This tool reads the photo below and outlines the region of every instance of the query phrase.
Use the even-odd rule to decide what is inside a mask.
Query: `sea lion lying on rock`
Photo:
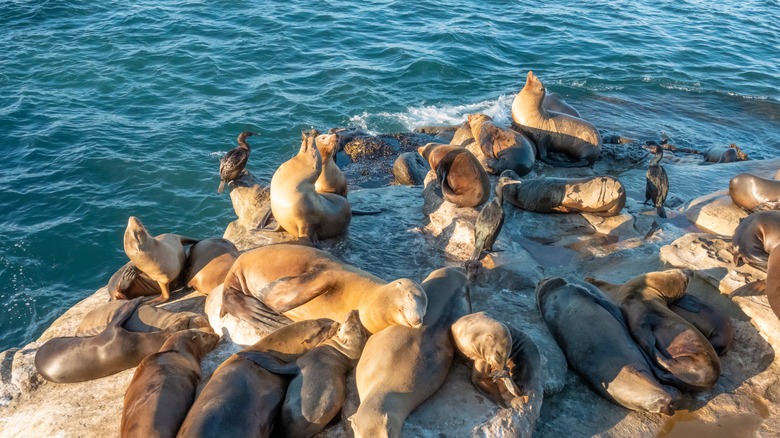
[[[608,175],[579,178],[561,178],[549,177],[520,180],[518,176],[512,171],[506,171],[500,176],[517,183],[504,187],[504,196],[506,201],[522,209],[542,213],[590,213],[601,216],[614,216],[619,214],[626,202],[626,192],[621,182],[616,178]]]
[[[734,204],[748,211],[765,210],[780,210],[780,181],[772,179],[764,179],[748,173],[742,173],[733,177],[729,183],[729,194]]]
[[[494,123],[492,118],[484,114],[470,114],[468,118],[468,123],[471,128],[473,137],[475,141],[465,147],[479,160],[487,172],[494,174],[499,174],[505,170],[511,169],[521,176],[528,174],[533,169],[536,153],[534,145],[523,135],[513,130],[500,127]]]
[[[718,147],[709,148],[703,153],[704,161],[700,164],[723,163],[727,163],[739,161],[744,161],[748,159],[748,156],[735,144],[731,144],[728,148]]]
[[[140,304],[122,325],[128,331],[140,333],[149,333],[164,330],[170,326],[179,323],[184,315],[188,321],[186,329],[202,329],[208,331],[212,331],[206,316],[202,314],[191,312],[171,312],[151,305]],[[98,334],[106,328],[126,303],[125,301],[110,301],[94,309],[85,315],[75,332],[75,336],[93,336]]]
[[[217,286],[223,283],[226,275],[239,255],[237,248],[231,241],[221,238],[210,238],[200,241],[191,247],[187,259],[187,267],[184,278],[188,286],[203,294],[208,294]]]
[[[441,188],[444,199],[460,207],[475,207],[483,204],[488,200],[490,192],[490,182],[487,174],[477,159],[472,153],[462,147],[432,143],[418,148],[418,153],[425,158],[436,175]]]
[[[734,261],[738,265],[745,263],[767,273],[769,253],[780,244],[780,211],[763,211],[751,214],[740,222],[733,234],[732,241],[734,248]]]
[[[625,321],[619,307],[610,301],[598,291],[570,283],[560,277],[541,280],[536,289],[537,303],[543,318],[553,337],[561,348],[570,367],[575,371],[598,393],[613,403],[633,410],[672,415],[680,395],[676,389],[661,385],[655,377],[652,368],[644,355],[631,338],[626,329]]]

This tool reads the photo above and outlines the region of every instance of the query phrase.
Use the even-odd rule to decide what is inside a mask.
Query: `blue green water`
[[[216,194],[219,156],[234,146],[240,130],[260,130],[262,137],[252,137],[251,171],[268,176],[298,145],[301,128],[354,125],[376,132],[403,131],[425,124],[458,122],[468,113],[481,111],[508,122],[511,101],[530,69],[596,125],[635,138],[658,138],[663,131],[678,145],[699,148],[736,143],[755,159],[780,153],[780,16],[779,1],[546,1],[487,2],[471,0],[271,2],[119,1],[5,0],[0,3],[0,350],[30,342],[69,307],[105,284],[110,274],[126,261],[121,238],[129,215],[137,215],[153,233],[173,232],[196,237],[218,236],[235,217],[228,196]]]

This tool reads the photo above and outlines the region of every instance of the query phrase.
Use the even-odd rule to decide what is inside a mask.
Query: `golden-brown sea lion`
[[[346,397],[346,382],[347,374],[357,363],[368,336],[360,321],[357,310],[352,310],[335,335],[304,354],[293,363],[287,363],[265,352],[240,352],[239,356],[253,361],[267,370],[278,374],[294,376],[288,387],[286,396],[281,411],[281,420],[276,428],[284,437],[310,437],[321,431],[340,411]]]
[[[287,380],[283,377],[270,372],[235,353],[217,368],[195,401],[179,431],[179,437],[268,437],[271,431],[285,396]],[[300,356],[334,335],[340,326],[337,322],[327,319],[320,319],[297,322],[279,329],[243,351],[265,351],[282,360],[289,362],[294,361]]]
[[[223,283],[226,276],[239,253],[234,244],[229,240],[221,238],[210,238],[202,240],[191,247],[187,260],[187,267],[184,278],[187,285],[204,294],[208,294],[217,286]]]
[[[122,327],[140,304],[142,299],[138,298],[124,303],[106,329],[96,336],[72,337],[62,337],[50,339],[39,348],[35,356],[35,368],[47,380],[58,383],[73,383],[91,380],[111,375],[135,366],[147,356],[159,350],[169,335],[187,328],[188,318],[183,316],[176,322],[162,331],[147,333],[130,332]]]
[[[467,119],[457,128],[449,144],[456,146],[468,147],[476,141],[472,133],[471,127]]]
[[[579,178],[563,178],[549,177],[520,180],[514,172],[507,170],[500,175],[515,183],[504,188],[504,196],[506,201],[522,209],[543,213],[590,213],[602,216],[614,216],[620,213],[626,202],[626,191],[622,184],[617,178],[607,175]]]
[[[339,142],[337,134],[324,134],[316,137],[315,142],[317,148],[322,158],[322,170],[315,184],[315,190],[319,193],[330,193],[339,195],[345,197],[347,196],[347,182],[345,176],[335,162],[335,154],[338,152]]]
[[[720,375],[720,361],[710,342],[692,325],[670,310],[667,304],[677,300],[683,296],[693,273],[689,270],[674,269],[661,272],[652,272],[635,277],[616,290],[608,285],[601,290],[619,305],[627,323],[629,331],[639,347],[645,352],[652,363],[668,373],[657,373],[658,379],[682,389],[698,391],[712,388]],[[590,278],[585,280],[599,287],[604,286],[600,281]]]
[[[359,310],[362,323],[370,333],[375,333],[393,324],[419,328],[426,313],[426,294],[416,282],[404,278],[387,282],[373,275],[341,261],[326,252],[313,248],[299,245],[280,244],[253,249],[240,255],[225,279],[221,317],[227,313],[250,322],[271,325],[283,323],[278,317],[280,313],[295,321],[324,317],[342,321],[352,309]]]
[[[472,153],[462,147],[432,143],[418,148],[418,152],[426,159],[436,175],[441,188],[444,199],[460,207],[476,207],[487,201],[490,194],[490,182],[487,174],[477,159]]]
[[[434,393],[444,381],[449,371],[454,352],[454,346],[449,331],[453,322],[470,311],[470,304],[467,299],[469,286],[465,275],[455,268],[443,268],[433,272],[421,283],[429,298],[429,307],[422,326],[418,328],[394,325],[372,335],[367,342],[360,360],[356,368],[356,378],[360,404],[356,413],[348,419],[357,438],[400,437],[403,424],[408,414]]]
[[[574,117],[581,118],[580,113],[573,107],[565,101],[559,93],[551,92],[546,92],[543,102],[543,107],[548,111],[566,114]]]
[[[732,237],[732,243],[734,247],[734,259],[738,265],[745,262],[756,268],[766,272],[769,253],[780,243],[780,211],[762,211],[751,214],[742,220],[736,228]]]
[[[568,282],[562,278],[548,278],[540,282],[536,287],[537,304],[547,326],[566,357],[570,367],[586,381],[593,390],[615,404],[634,410],[670,415],[674,414],[674,405],[680,397],[679,391],[670,387],[662,386],[654,375],[654,371],[644,355],[631,338],[625,326],[625,321],[619,307],[604,296],[598,289],[585,287]]]
[[[577,166],[592,165],[598,159],[601,149],[601,137],[597,129],[591,124],[579,118],[567,114],[547,111],[543,104],[546,92],[543,83],[529,70],[525,85],[515,98],[512,105],[512,118],[515,123],[514,127],[527,136],[535,143],[540,160],[558,166]],[[580,161],[572,163],[553,160],[547,156],[551,152],[564,153]]]
[[[149,303],[161,303],[167,301],[170,297],[170,284],[178,279],[185,267],[186,255],[183,244],[197,244],[198,240],[189,238],[174,234],[163,234],[153,238],[138,218],[130,215],[124,235],[124,249],[131,262],[141,271],[158,283],[161,290],[161,296],[154,299]]]
[[[172,312],[146,304],[141,304],[123,324],[123,328],[131,332],[148,333],[163,330],[170,326],[179,322],[183,316],[188,319],[187,329],[200,329],[208,331],[212,331],[206,316],[202,314],[191,312]],[[98,334],[109,325],[117,313],[124,305],[126,301],[110,301],[94,309],[85,315],[75,332],[75,336],[93,336]]]
[[[466,148],[473,153],[487,171],[493,174],[499,174],[505,170],[510,169],[514,171],[520,176],[526,175],[533,169],[536,153],[534,145],[524,136],[516,131],[500,127],[488,116],[484,114],[472,114],[467,116],[475,142]]]
[[[195,398],[195,392],[201,377],[200,363],[203,356],[214,348],[219,340],[219,335],[198,330],[186,330],[174,334],[169,337],[158,352],[148,356],[139,364],[125,393],[120,429],[121,437],[166,437],[175,438]]]
[[[315,130],[302,133],[302,143],[298,154],[280,166],[273,175],[271,183],[271,211],[278,224],[294,237],[308,239],[316,245],[319,239],[326,239],[338,236],[346,231],[352,216],[350,205],[346,197],[330,193],[318,193],[314,187],[322,171],[322,159],[314,141],[319,133]]]
[[[733,177],[729,183],[729,194],[734,204],[748,211],[765,210],[780,210],[780,181],[772,179],[764,179],[748,173],[742,173]]]

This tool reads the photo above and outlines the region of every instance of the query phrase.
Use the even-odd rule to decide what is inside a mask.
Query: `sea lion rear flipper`
[[[196,239],[180,235],[176,235],[179,239],[182,245],[193,245],[201,241],[199,240],[201,239]]]
[[[269,207],[268,209],[261,220],[256,229],[261,229],[265,228],[273,216],[273,214],[271,208]]]
[[[766,280],[759,280],[754,282],[749,283],[735,290],[730,293],[729,297],[734,297],[738,296],[742,297],[753,296],[758,296],[766,294]]]
[[[238,318],[260,327],[276,329],[287,325],[292,322],[289,318],[276,312],[255,297],[250,297],[235,289],[230,288],[223,291],[223,300],[220,312],[220,317],[228,313]]]
[[[263,351],[241,351],[236,355],[253,362],[259,366],[273,373],[283,375],[295,376],[300,373],[300,369],[296,363],[287,363],[267,352]]]
[[[686,294],[672,303],[682,309],[692,313],[700,313],[702,309],[701,304],[698,299],[690,295]]]

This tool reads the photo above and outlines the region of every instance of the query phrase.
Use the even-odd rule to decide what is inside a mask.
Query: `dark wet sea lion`
[[[528,174],[533,169],[536,153],[534,145],[524,136],[515,130],[501,128],[488,116],[484,114],[472,114],[467,117],[475,142],[465,146],[480,162],[485,170],[493,174],[499,174],[505,170],[511,169],[521,176]]]
[[[212,350],[219,341],[219,335],[198,330],[186,330],[171,335],[158,352],[148,356],[139,364],[125,393],[120,429],[121,437],[175,437],[195,398],[195,392],[201,377],[201,360],[205,354]]]
[[[649,163],[646,174],[645,204],[649,201],[653,201],[653,205],[656,207],[657,215],[662,218],[666,218],[666,214],[663,206],[668,194],[669,184],[667,175],[664,169],[659,163],[663,157],[663,148],[654,142],[654,143],[643,147],[655,155]]]
[[[200,241],[191,247],[187,260],[187,268],[184,276],[187,286],[191,287],[201,293],[208,294],[217,286],[223,283],[226,276],[239,253],[234,244],[229,240],[221,238],[211,238]]]
[[[729,317],[725,314],[693,295],[687,294],[668,305],[669,309],[690,323],[706,337],[718,355],[721,356],[727,353],[730,349],[733,340],[734,332],[734,328]]]
[[[489,177],[477,159],[472,153],[462,147],[432,143],[426,145],[418,148],[418,152],[427,160],[431,168],[435,172],[445,200],[454,204],[459,207],[475,207],[481,205],[489,199],[490,184]]]
[[[202,314],[191,312],[171,312],[151,305],[141,304],[121,326],[128,331],[140,333],[148,333],[163,330],[172,325],[179,323],[182,317],[186,317],[188,321],[186,329],[203,329],[211,332],[207,317]],[[75,332],[75,336],[93,336],[98,334],[106,328],[126,303],[125,301],[110,301],[94,309],[85,315]]]
[[[147,356],[158,351],[170,335],[187,327],[189,319],[185,316],[164,330],[150,333],[137,333],[126,330],[122,327],[142,301],[138,298],[124,303],[106,329],[96,336],[82,337],[62,337],[50,339],[39,348],[35,356],[35,368],[47,380],[58,383],[72,383],[98,379],[134,367]]]
[[[615,302],[619,305],[632,337],[656,367],[656,374],[659,379],[680,389],[696,391],[706,390],[713,387],[720,375],[720,359],[705,336],[693,326],[668,308],[668,303],[683,297],[693,272],[686,270],[674,269],[661,272],[652,272],[635,277],[616,289],[610,284],[603,284],[598,280],[587,277],[586,281],[597,286]]]
[[[302,133],[302,143],[298,154],[280,166],[273,175],[271,183],[271,211],[278,224],[294,237],[310,241],[316,245],[319,239],[333,238],[345,232],[351,220],[352,215],[349,202],[346,197],[331,193],[318,193],[315,185],[322,171],[322,159],[316,145],[316,139],[319,134],[316,130]]]
[[[579,166],[592,165],[598,159],[601,149],[601,137],[597,129],[591,124],[577,117],[562,113],[551,112],[544,108],[543,103],[546,93],[543,83],[529,70],[525,85],[515,98],[512,105],[512,118],[515,123],[514,127],[531,139],[536,146],[539,159],[553,165],[560,166]],[[553,160],[547,156],[551,152],[563,153],[579,161],[573,162],[564,162]]]
[[[559,93],[551,92],[546,92],[543,102],[543,107],[548,111],[550,111],[569,115],[574,117],[581,118],[580,113],[573,107],[565,101]]]
[[[703,154],[704,156],[704,161],[700,164],[711,163],[726,163],[740,161],[744,161],[748,159],[748,156],[735,144],[731,144],[728,148],[716,147],[707,149]]]
[[[221,317],[226,313],[259,325],[279,323],[279,313],[295,321],[324,317],[342,321],[351,310],[358,309],[363,324],[370,333],[375,333],[389,326],[398,324],[413,327],[419,327],[426,312],[427,299],[423,290],[417,283],[409,279],[399,279],[387,282],[369,273],[343,262],[324,251],[300,245],[278,244],[258,248],[242,253],[225,279]]]
[[[505,185],[510,184],[518,184],[503,175],[497,182],[495,188],[495,197],[487,204],[482,208],[476,220],[474,231],[474,248],[470,260],[478,260],[483,251],[493,252],[492,248],[500,232],[504,222],[503,199],[503,193]]]
[[[740,222],[736,228],[732,237],[732,243],[734,247],[734,261],[739,264],[745,262],[756,268],[766,272],[768,259],[770,251],[780,244],[780,211],[762,211],[751,214]]]
[[[245,141],[247,137],[258,134],[249,131],[245,131],[240,133],[237,139],[238,146],[227,152],[225,156],[220,160],[219,175],[220,173],[220,183],[218,189],[218,193],[223,193],[225,185],[240,177],[243,172],[250,155],[251,151],[250,145]]]
[[[729,183],[729,194],[734,204],[748,211],[763,210],[780,210],[780,181],[772,179],[764,179],[748,173],[742,173],[733,177]]]
[[[393,172],[396,182],[402,185],[423,185],[426,175],[430,169],[426,160],[416,152],[406,152],[399,155],[393,165]]]
[[[502,176],[519,183],[505,186],[504,195],[506,201],[522,209],[543,213],[590,213],[602,216],[614,216],[620,213],[626,202],[626,192],[621,182],[616,178],[608,175],[579,178],[561,178],[549,177],[520,180],[518,176],[511,171],[505,171]]]
[[[422,327],[416,328],[394,325],[372,335],[367,342],[356,368],[356,379],[360,405],[357,411],[349,420],[356,438],[401,437],[403,424],[409,413],[436,392],[447,376],[454,354],[454,345],[450,333],[451,324],[462,316],[470,312],[470,304],[467,299],[469,285],[464,274],[455,268],[443,268],[433,272],[421,283],[429,298],[428,309]]]
[[[630,409],[672,415],[680,395],[676,389],[661,385],[655,377],[652,369],[646,358],[628,334],[620,308],[598,291],[570,283],[560,277],[541,281],[536,287],[537,303],[543,318],[552,335],[565,355],[570,367],[584,379],[593,390],[612,402]]]
[[[284,398],[288,379],[268,371],[249,360],[234,354],[217,368],[198,396],[183,423],[179,433],[179,437],[269,437]],[[301,355],[333,336],[340,326],[337,322],[327,319],[318,319],[293,323],[270,334],[255,344],[243,350],[244,352],[259,351],[269,352],[279,359],[289,362],[294,361]]]

